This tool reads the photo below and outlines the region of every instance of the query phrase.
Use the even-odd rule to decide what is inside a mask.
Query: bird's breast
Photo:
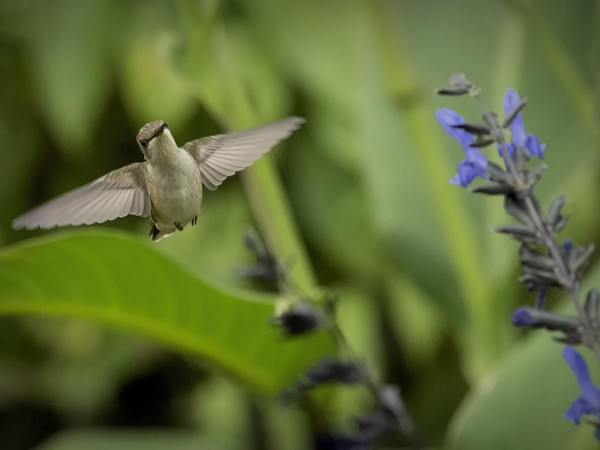
[[[157,223],[171,225],[175,222],[185,225],[199,214],[202,197],[202,186],[200,172],[195,160],[185,151],[180,152],[181,157],[173,164],[150,164],[148,168],[148,190],[152,205],[152,216]]]

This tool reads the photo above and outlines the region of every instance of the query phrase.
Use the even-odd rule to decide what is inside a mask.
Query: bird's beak
[[[161,128],[155,137],[155,139],[160,146],[171,147],[174,145],[176,145],[173,137],[168,127],[164,126],[165,127]]]
[[[155,137],[158,137],[164,134],[165,130],[167,130],[169,129],[167,124],[165,123],[163,123],[160,128],[156,131]]]

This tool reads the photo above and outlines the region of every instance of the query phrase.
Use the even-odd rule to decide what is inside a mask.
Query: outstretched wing
[[[201,174],[203,184],[210,190],[214,190],[229,176],[248,167],[261,156],[282,140],[288,137],[306,121],[299,117],[290,117],[280,121],[258,127],[229,134],[221,134],[194,140],[185,144],[183,148],[191,154],[198,164]]]
[[[149,196],[147,192],[144,175],[145,163],[135,163],[119,169],[115,170],[90,183],[66,193],[35,208],[13,220],[12,227],[16,229],[32,229],[39,228],[46,229],[60,226],[99,223],[128,215],[149,216],[151,208]]]

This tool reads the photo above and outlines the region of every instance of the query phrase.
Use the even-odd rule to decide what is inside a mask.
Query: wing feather
[[[304,123],[305,119],[298,117],[290,117],[280,121],[258,127],[229,134],[216,135],[194,140],[185,144],[183,148],[191,154],[198,164],[201,174],[203,183],[209,190],[214,190],[229,176],[248,167],[261,156],[282,140],[288,137]]]
[[[121,205],[121,210],[119,214],[119,217],[123,217],[128,215],[132,212],[133,208],[132,199],[133,201],[133,191],[129,190],[127,190],[122,194]]]
[[[142,216],[146,216],[146,217],[150,215],[150,202],[146,201],[147,195],[141,190],[133,190],[133,196],[131,210],[131,215]]]
[[[79,187],[41,205],[18,217],[14,220],[12,225],[14,229],[32,229],[39,228],[46,229],[58,226],[100,223],[128,215],[150,216],[150,201],[145,182],[145,163],[135,163],[109,173],[86,185]]]
[[[83,224],[88,224],[95,223],[98,217],[102,217],[105,213],[106,205],[112,201],[114,201],[116,206],[118,203],[118,197],[121,193],[121,190],[114,193],[107,191],[99,191],[95,195],[89,203],[85,204],[71,217],[69,217],[68,210],[63,208],[60,215],[60,220],[63,222],[58,225],[63,226],[68,225],[72,222]]]

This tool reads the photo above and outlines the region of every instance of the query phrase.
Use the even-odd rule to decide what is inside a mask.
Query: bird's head
[[[177,146],[166,122],[162,120],[158,120],[145,124],[140,130],[137,135],[136,140],[146,160],[150,160],[172,152]]]

